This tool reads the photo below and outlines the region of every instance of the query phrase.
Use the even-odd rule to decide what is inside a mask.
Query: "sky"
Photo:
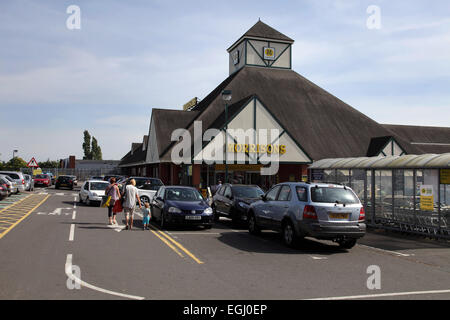
[[[7,161],[12,157],[13,150],[18,150],[18,155],[28,161],[33,156],[39,161],[64,159],[71,155],[82,158],[83,131],[88,130],[99,142],[105,159],[120,159],[129,151],[132,142],[142,142],[142,136],[148,133],[152,108],[178,108],[195,96],[202,99],[228,76],[228,54],[225,50],[260,19],[264,22],[295,40],[292,61],[294,70],[379,123],[438,126],[450,126],[450,8],[447,0],[375,1],[353,0],[207,1],[136,0],[132,1],[94,0],[49,1],[1,0],[0,6],[0,160]],[[70,16],[66,11],[71,4],[80,7],[80,29],[69,30],[65,24]],[[374,12],[366,12],[370,4],[380,8],[380,29],[367,28],[367,21]]]

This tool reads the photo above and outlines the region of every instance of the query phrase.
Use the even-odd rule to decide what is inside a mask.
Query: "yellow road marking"
[[[1,239],[7,234],[16,226],[22,221],[29,216],[32,212],[46,201],[50,196],[51,195],[48,195],[34,207],[29,211],[21,218],[12,225],[1,234],[0,235],[0,239]]]
[[[165,237],[179,248],[183,251],[196,262],[199,264],[203,264],[205,263],[200,260],[188,250],[178,242],[176,241],[171,237],[162,231],[160,230],[158,230],[152,226],[149,226],[153,229],[152,231],[153,233],[153,230],[157,230],[157,232]]]
[[[8,206],[0,210],[0,213],[17,204],[24,201],[26,199],[30,197],[32,195],[29,195],[20,200],[16,202],[15,202]]]
[[[156,232],[153,230],[150,231],[155,235],[168,246],[174,251],[181,257],[185,257],[178,251],[179,250],[172,245],[172,244],[162,237]]]

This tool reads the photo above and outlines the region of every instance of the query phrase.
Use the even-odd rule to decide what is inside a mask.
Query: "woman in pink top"
[[[108,207],[108,211],[109,225],[117,224],[116,217],[116,213],[113,212],[114,204],[115,206],[116,201],[120,200],[120,192],[118,187],[116,183],[116,179],[111,177],[110,181],[110,185],[106,188],[105,193],[106,195],[111,197],[111,199]]]

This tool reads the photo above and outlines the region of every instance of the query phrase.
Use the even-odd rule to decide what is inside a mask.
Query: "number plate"
[[[188,220],[200,220],[203,218],[200,216],[186,216],[185,219]]]
[[[335,219],[340,219],[342,220],[349,219],[350,214],[348,213],[331,213],[329,214],[330,218]]]

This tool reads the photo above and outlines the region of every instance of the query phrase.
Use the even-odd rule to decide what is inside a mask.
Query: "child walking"
[[[142,209],[144,230],[149,230],[149,224],[151,216],[151,212],[150,208],[149,203],[145,203],[145,207]]]

